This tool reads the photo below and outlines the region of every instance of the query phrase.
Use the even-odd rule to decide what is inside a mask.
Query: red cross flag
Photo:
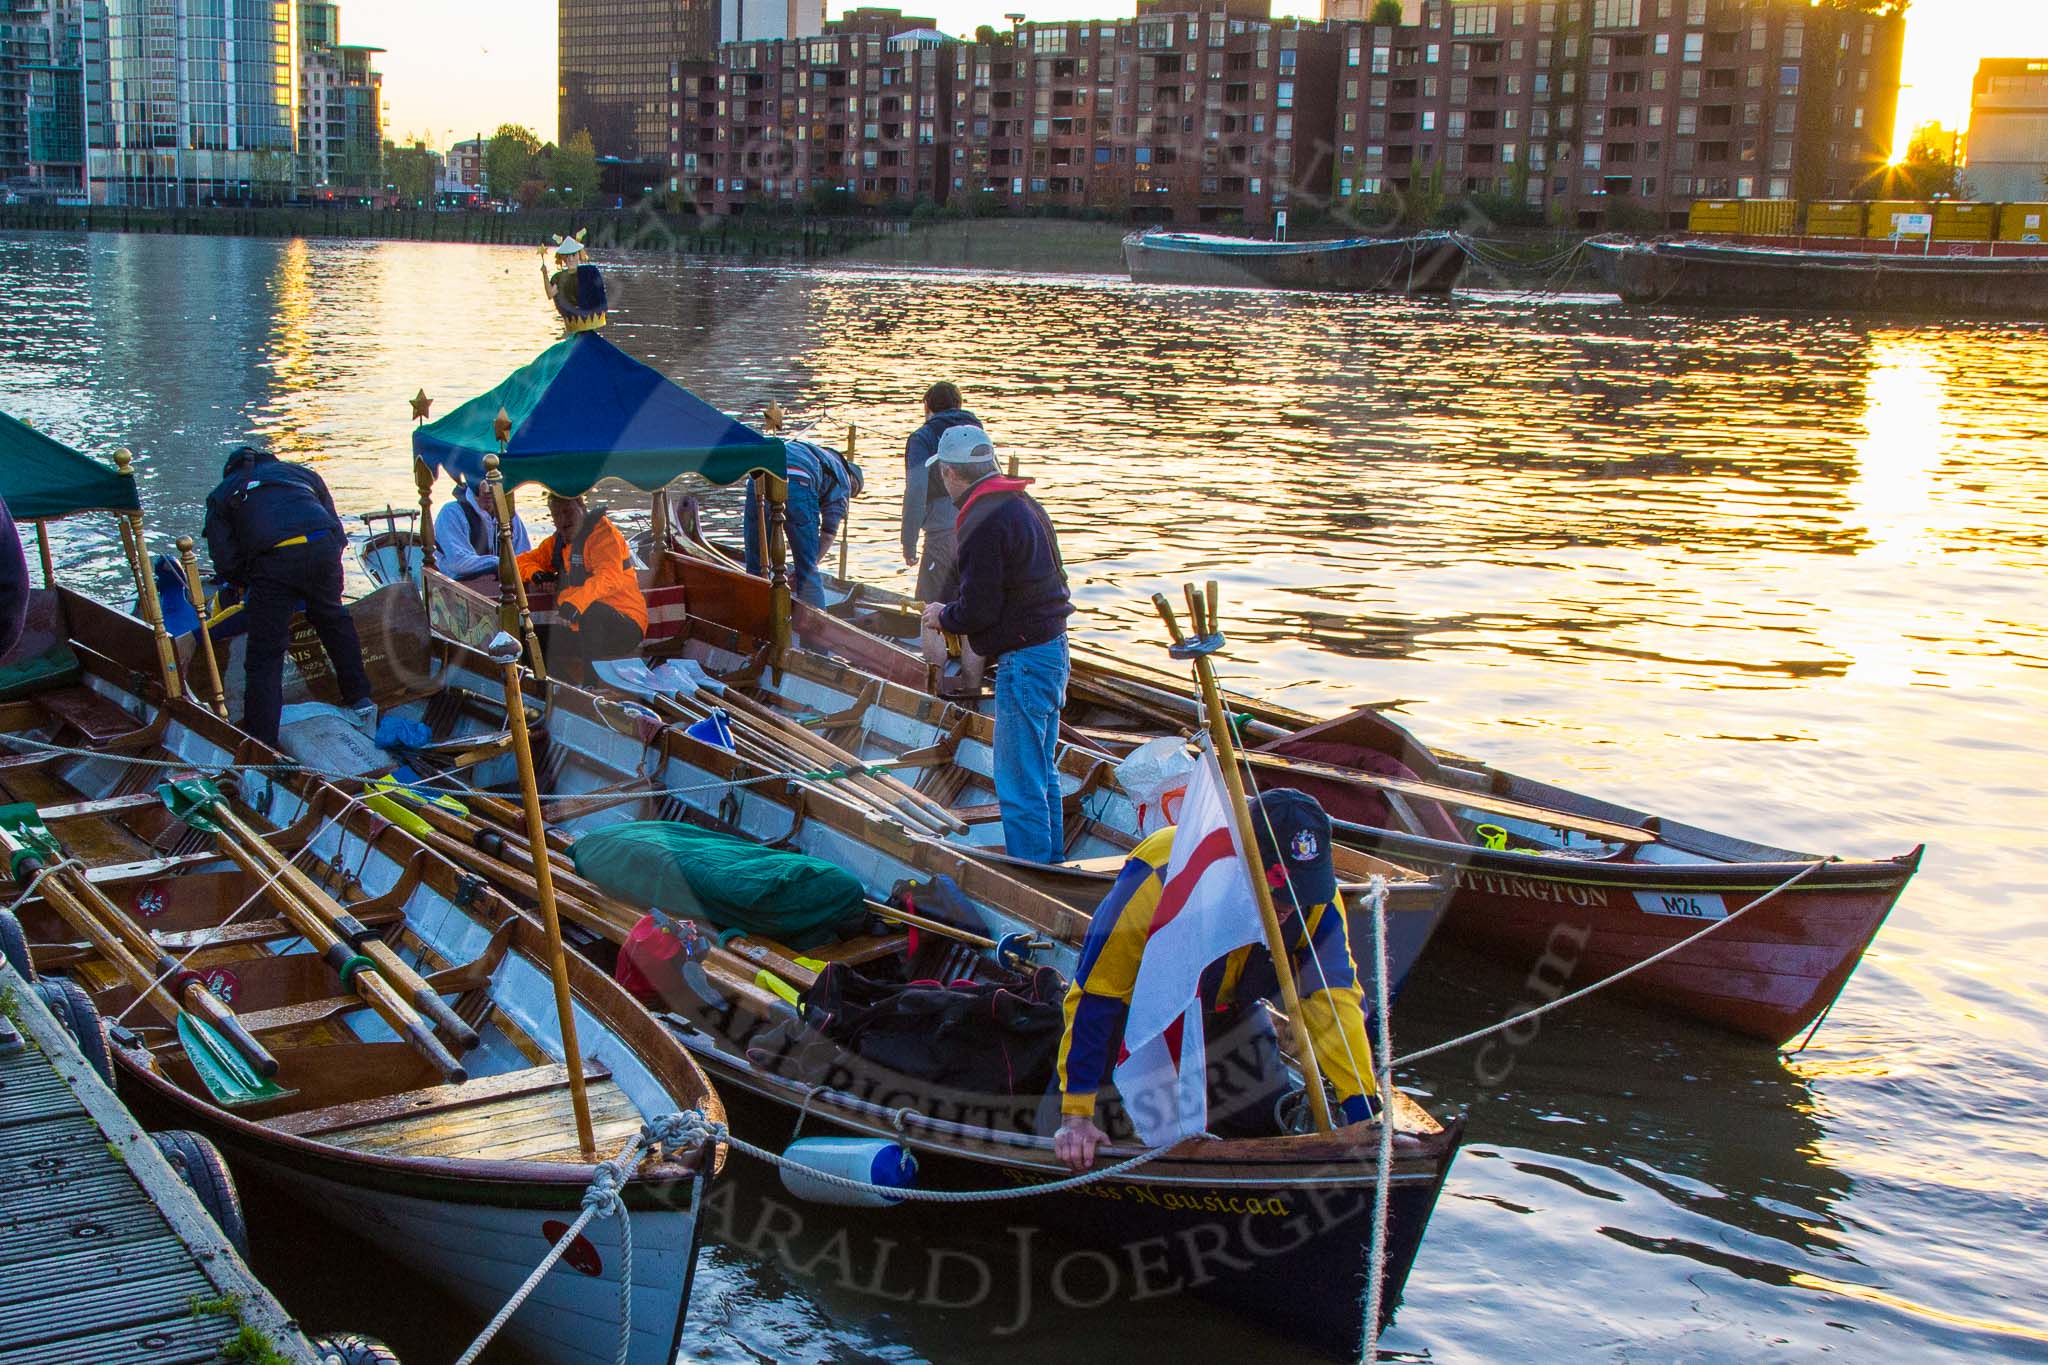
[[[1142,1140],[1154,1147],[1203,1132],[1207,1121],[1206,1070],[1199,990],[1202,973],[1226,953],[1264,938],[1247,862],[1240,847],[1216,757],[1205,745],[1182,804],[1169,861],[1131,997],[1122,1052],[1115,1073],[1116,1084]]]

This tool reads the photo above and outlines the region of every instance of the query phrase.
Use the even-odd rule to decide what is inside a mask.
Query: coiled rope
[[[1365,898],[1372,911],[1378,947],[1375,976],[1376,1044],[1373,1050],[1380,1063],[1377,1088],[1380,1096],[1379,1137],[1367,1283],[1362,1304],[1364,1332],[1361,1360],[1375,1362],[1384,1300],[1384,1277],[1389,1228],[1395,1122],[1388,963],[1387,884],[1384,875],[1372,875]]]

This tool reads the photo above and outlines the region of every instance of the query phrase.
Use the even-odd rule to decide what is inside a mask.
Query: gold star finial
[[[412,419],[418,422],[425,422],[428,418],[433,400],[428,397],[422,387],[410,401]]]
[[[497,440],[501,446],[508,443],[513,423],[506,410],[502,405],[494,420],[493,429]]]

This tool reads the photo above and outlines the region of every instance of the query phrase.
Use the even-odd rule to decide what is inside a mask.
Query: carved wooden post
[[[787,480],[773,475],[764,475],[767,490],[768,564],[771,587],[771,653],[779,666],[792,639],[792,597],[786,561]]]
[[[197,631],[198,651],[203,660],[205,677],[210,693],[207,703],[214,712],[223,718],[227,718],[227,708],[221,672],[213,647],[193,539],[187,536],[178,538],[177,546],[186,581],[187,596],[195,611],[198,623]]]
[[[137,583],[139,600],[146,622],[151,628],[156,646],[167,699],[178,699],[184,692],[174,644],[165,627],[153,569],[147,552],[143,513],[136,511],[122,514],[124,546],[128,547]],[[133,482],[133,455],[127,448],[120,448],[114,454],[117,473]]]
[[[509,629],[516,629],[528,652],[532,671],[537,679],[546,682],[547,672],[522,578],[517,567],[512,530],[512,505],[502,477],[500,457],[485,456],[486,485],[497,513],[499,534],[499,570],[501,594],[501,618]],[[499,420],[509,426],[509,421],[501,409]]]
[[[432,511],[432,487],[435,471],[415,455],[414,462],[414,475],[420,503],[420,519],[418,536],[423,567],[430,570],[435,566],[435,550]],[[426,422],[433,401],[425,395],[422,387],[409,402],[416,428]]]

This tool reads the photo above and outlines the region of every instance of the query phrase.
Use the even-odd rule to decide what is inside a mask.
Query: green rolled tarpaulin
[[[767,848],[744,839],[672,821],[639,821],[612,825],[580,837],[571,851],[577,874],[617,898],[675,916],[768,936],[800,949],[818,946],[858,927],[866,913],[862,883],[842,867],[808,855]]]
[[[89,511],[140,511],[135,480],[6,414],[0,412],[0,495],[17,521],[47,520]]]
[[[662,488],[684,474],[697,474],[716,484],[730,484],[756,470],[786,476],[784,444],[740,423],[591,330],[568,336],[489,390],[414,432],[414,454],[426,464],[480,483],[485,456],[501,453],[494,426],[501,409],[512,424],[500,463],[507,485],[537,483],[560,494],[579,495],[605,477],[617,477],[647,492]]]

